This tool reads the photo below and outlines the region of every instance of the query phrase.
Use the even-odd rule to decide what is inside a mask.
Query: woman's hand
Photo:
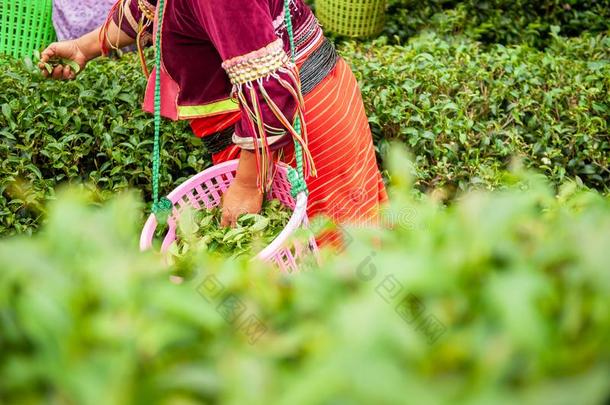
[[[223,196],[222,205],[222,209],[221,226],[235,226],[240,215],[245,214],[255,214],[260,212],[262,207],[263,197],[255,183],[254,185],[250,184],[246,184],[237,178],[230,184],[230,186]]]
[[[77,39],[53,43],[42,52],[39,67],[45,77],[49,76],[55,79],[74,79],[78,72],[74,72],[70,67],[62,64],[56,66],[50,74],[45,67],[45,63],[52,59],[65,59],[70,60],[79,65],[80,70],[84,69],[88,62],[102,54],[102,45],[99,40],[102,26]],[[135,44],[136,39],[131,37],[120,29],[112,20],[105,35],[105,44],[110,47],[121,48]]]
[[[61,79],[65,80],[74,79],[77,73],[67,65],[60,64],[54,67],[53,71],[50,74],[45,67],[45,63],[49,63],[50,60],[55,59],[65,59],[73,61],[79,66],[81,70],[84,69],[89,59],[80,47],[77,40],[69,40],[67,41],[58,42],[50,44],[41,54],[40,63],[38,65],[45,77],[51,76],[50,77],[57,80]]]

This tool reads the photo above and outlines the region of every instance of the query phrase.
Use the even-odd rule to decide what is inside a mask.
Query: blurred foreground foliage
[[[606,258],[610,247],[610,200],[567,182],[557,195],[542,176],[516,172],[504,175],[507,188],[499,192],[473,191],[463,195],[446,209],[432,196],[413,201],[405,156],[395,151],[391,163],[393,204],[386,213],[392,229],[376,232],[348,228],[349,241],[345,255],[328,254],[322,269],[287,275],[244,261],[218,261],[210,257],[199,258],[193,278],[178,286],[170,283],[160,256],[137,253],[137,221],[142,207],[132,195],[119,196],[101,208],[90,205],[80,193],[65,192],[52,204],[46,226],[32,237],[13,237],[0,243],[0,403],[116,404],[133,403],[188,404],[192,403],[263,404],[419,404],[488,403],[499,404],[600,404],[610,399],[610,276]],[[254,315],[266,329],[253,340],[240,322]],[[238,321],[219,309],[219,303],[230,298],[241,304]],[[372,238],[383,247],[366,242]]]

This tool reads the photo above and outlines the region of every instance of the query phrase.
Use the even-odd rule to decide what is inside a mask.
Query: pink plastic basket
[[[306,211],[308,196],[303,192],[297,195],[296,200],[291,196],[291,185],[288,179],[287,174],[289,168],[286,164],[278,163],[276,173],[270,194],[270,198],[280,200],[282,204],[291,209],[293,213],[287,225],[273,241],[253,259],[275,263],[283,271],[290,272],[298,270],[299,263],[308,255],[317,256],[318,250],[316,242],[313,235],[305,246],[297,240],[290,240],[290,236],[299,228],[307,228],[309,223]],[[167,197],[174,205],[172,214],[168,220],[168,230],[162,243],[161,251],[165,252],[176,239],[176,222],[183,208],[189,206],[197,210],[204,209],[209,209],[220,205],[222,195],[228,188],[235,176],[238,160],[233,160],[212,167],[194,176],[175,189]],[[157,224],[155,216],[151,215],[148,219],[141,234],[140,245],[141,250],[149,250],[152,246]]]

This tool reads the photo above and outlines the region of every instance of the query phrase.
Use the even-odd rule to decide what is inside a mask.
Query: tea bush
[[[610,123],[610,38],[606,35],[593,36],[586,34],[570,39],[558,36],[566,29],[551,34],[544,53],[524,45],[514,47],[484,46],[465,35],[445,36],[442,29],[416,37],[406,46],[390,46],[383,39],[367,43],[341,42],[338,47],[354,68],[359,79],[381,157],[389,140],[402,140],[416,153],[417,187],[422,190],[443,187],[450,198],[456,190],[476,186],[491,187],[500,185],[500,173],[513,157],[524,158],[527,164],[542,171],[557,183],[576,175],[588,186],[607,192],[610,166],[608,131]],[[135,55],[126,55],[122,60],[96,60],[73,82],[63,83],[51,82],[31,73],[32,67],[1,56],[0,96],[0,235],[32,232],[44,216],[45,201],[54,198],[54,188],[61,183],[82,183],[95,190],[100,202],[120,190],[132,187],[143,191],[146,201],[151,188],[150,157],[153,126],[151,117],[139,109],[145,83]],[[209,155],[185,123],[172,123],[163,121],[163,158],[161,190],[167,193],[183,180],[210,165]],[[421,2],[408,7],[441,7],[452,8],[454,2]]]
[[[219,261],[205,256],[200,259],[197,276],[181,285],[170,284],[160,259],[151,254],[137,254],[137,226],[126,218],[138,217],[142,206],[123,195],[101,209],[86,205],[81,195],[68,193],[52,204],[45,228],[33,236],[10,238],[0,245],[0,403],[63,403],[94,404],[155,403],[296,404],[361,403],[400,404],[449,403],[601,404],[610,399],[610,274],[606,263],[610,242],[610,200],[567,183],[558,194],[538,176],[509,174],[505,178],[514,185],[503,191],[468,193],[446,209],[430,198],[414,201],[408,188],[411,180],[403,174],[407,164],[399,154],[392,161],[394,228],[374,235],[352,228],[347,255],[329,255],[322,270],[286,275],[243,261]],[[384,247],[366,242],[372,236]]]
[[[114,193],[132,186],[147,192],[151,189],[150,155],[152,150],[153,120],[140,109],[145,83],[145,79],[138,67],[136,55],[127,55],[121,60],[99,60],[90,64],[77,80],[69,82],[56,82],[44,79],[41,75],[31,73],[32,67],[0,56],[1,75],[0,116],[0,234],[31,231],[37,224],[47,198],[52,198],[57,184],[84,182],[99,190],[101,200]],[[162,185],[168,191],[183,178],[194,174],[209,165],[209,158],[200,140],[193,136],[185,123],[164,122],[162,128],[164,144],[162,149],[163,161]]]
[[[392,39],[404,42],[408,39],[425,31],[432,31],[448,37],[462,35],[486,44],[526,44],[540,48],[546,47],[551,40],[554,27],[560,27],[562,34],[568,37],[575,37],[585,33],[593,34],[607,32],[610,28],[610,0],[487,0],[483,1],[427,0],[422,1],[404,0],[389,0],[388,19],[384,33]]]
[[[461,38],[449,41],[433,34],[416,37],[406,46],[388,46],[383,38],[370,43],[342,42],[341,51],[354,68],[361,84],[365,102],[376,140],[381,149],[386,141],[394,139],[406,143],[415,154],[418,185],[424,188],[447,187],[449,191],[474,186],[497,186],[499,181],[498,171],[506,167],[513,157],[523,158],[528,165],[541,171],[555,182],[560,183],[567,177],[579,177],[586,185],[607,191],[610,177],[610,36],[600,36],[569,39],[557,37],[545,53],[526,46],[507,47],[499,46],[485,50],[476,42]]]

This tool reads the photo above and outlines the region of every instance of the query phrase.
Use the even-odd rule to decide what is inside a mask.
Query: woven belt
[[[301,88],[303,95],[307,95],[332,72],[337,63],[338,55],[334,46],[328,39],[324,38],[322,45],[314,51],[312,53],[303,63],[300,68],[301,82]]]
[[[328,39],[324,38],[322,44],[315,50],[310,55],[303,63],[300,68],[301,89],[304,96],[308,94],[330,74],[337,64],[338,55],[334,46]],[[232,136],[234,132],[234,126],[231,126],[221,131],[216,133],[202,138],[204,144],[209,152],[213,154],[218,153],[222,151],[233,144],[232,140]]]
[[[203,142],[208,151],[212,154],[220,153],[228,147],[233,145],[232,138],[234,131],[234,125],[211,135],[205,136],[202,139]]]

